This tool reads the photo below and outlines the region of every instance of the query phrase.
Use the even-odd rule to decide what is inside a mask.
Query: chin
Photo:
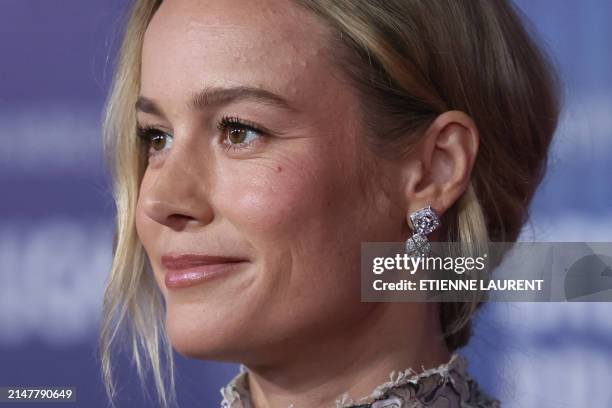
[[[187,311],[185,304],[180,306],[168,307],[165,324],[168,338],[175,351],[185,357],[205,360],[228,361],[236,361],[235,356],[240,347],[234,340],[248,339],[247,334],[244,330],[245,324],[233,324],[229,319],[217,314],[204,315],[201,307],[197,308],[200,314],[195,310]]]

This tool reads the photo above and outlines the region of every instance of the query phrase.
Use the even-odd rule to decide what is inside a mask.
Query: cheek
[[[218,186],[220,212],[248,238],[252,238],[255,244],[267,235],[276,240],[285,236],[292,235],[310,223],[326,218],[332,212],[336,210],[330,203],[338,204],[337,196],[342,195],[337,174],[329,163],[310,157],[293,157],[292,160],[279,160],[263,163],[237,163],[236,166],[244,166],[243,171],[231,174],[247,174],[245,177],[234,176],[226,179],[223,186]]]
[[[351,160],[343,160],[342,152],[326,147],[320,148],[311,146],[306,154],[292,154],[289,159],[282,158],[272,161],[233,163],[234,166],[244,166],[241,172],[230,172],[225,174],[246,174],[246,177],[227,177],[222,186],[218,185],[216,190],[219,213],[230,222],[255,249],[263,272],[260,277],[261,290],[269,294],[274,293],[292,300],[292,309],[298,304],[297,297],[311,298],[311,302],[319,303],[317,294],[331,298],[327,290],[338,291],[337,284],[359,269],[359,254],[362,223],[358,222],[363,212],[363,191],[357,179],[358,175]],[[313,293],[312,279],[319,283],[327,282]],[[270,302],[276,305],[283,302]]]

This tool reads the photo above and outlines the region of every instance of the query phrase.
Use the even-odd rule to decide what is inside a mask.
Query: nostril
[[[167,217],[167,219],[164,224],[173,229],[178,231],[184,229],[187,223],[194,219],[193,217],[187,215],[181,214],[172,214]]]
[[[207,200],[203,199],[181,200],[183,201],[176,200],[170,201],[149,198],[151,199],[143,200],[143,211],[147,217],[159,224],[165,225],[173,229],[178,230],[185,228],[186,225],[196,222],[202,225],[210,223],[214,217],[212,208],[209,204]]]
[[[181,223],[185,223],[185,219],[191,218],[181,211],[174,205],[165,201],[155,200],[147,200],[144,205],[144,211],[149,218],[160,224],[166,225],[174,227]]]

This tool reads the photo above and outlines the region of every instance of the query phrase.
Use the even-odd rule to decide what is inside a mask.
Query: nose
[[[164,157],[162,166],[152,169],[148,169],[141,187],[139,201],[141,209],[147,217],[156,222],[177,231],[183,230],[191,226],[209,224],[214,218],[214,212],[210,200],[210,188],[213,176],[210,171],[211,166],[206,165],[201,157],[194,157],[194,152],[182,152],[173,150]]]

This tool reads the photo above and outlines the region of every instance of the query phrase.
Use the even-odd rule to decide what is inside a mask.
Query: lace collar
[[[455,352],[447,363],[418,373],[410,368],[398,373],[394,371],[390,374],[390,380],[376,387],[370,395],[355,401],[346,393],[339,396],[335,403],[335,408],[410,408],[433,407],[462,408],[500,408],[500,402],[491,398],[482,391],[467,372],[467,360]],[[239,374],[220,390],[223,398],[221,408],[253,408],[248,387],[248,369],[241,364]]]

